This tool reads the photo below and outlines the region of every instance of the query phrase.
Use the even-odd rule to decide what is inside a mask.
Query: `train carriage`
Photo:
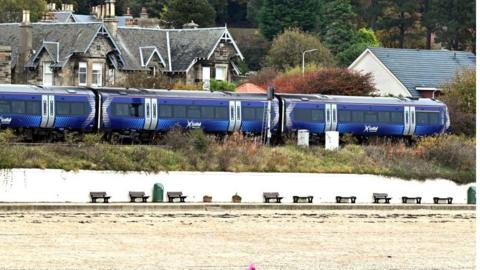
[[[152,133],[165,132],[177,125],[185,129],[201,128],[208,133],[225,133],[238,131],[256,134],[261,133],[265,128],[267,102],[262,95],[239,95],[234,93],[195,91],[185,91],[142,89],[112,89],[103,88],[98,90],[101,97],[102,109],[101,129],[114,133]],[[279,125],[279,110],[278,101],[274,100],[272,104],[271,117],[271,130],[276,131]]]
[[[66,87],[58,87],[52,88],[24,85],[0,85],[0,122],[1,126],[20,130],[26,130],[31,131],[31,135],[36,134],[52,134],[54,131],[59,134],[69,131],[84,132],[90,132],[95,126],[95,94],[91,91],[82,88]]]
[[[445,132],[449,125],[448,111],[445,105],[440,101],[428,99],[395,98],[383,97],[363,97],[308,95],[281,95],[286,116],[286,132],[293,132],[300,129],[306,129],[317,135],[323,134],[327,131],[337,131],[341,134],[351,134],[361,136],[421,136],[439,134]]]

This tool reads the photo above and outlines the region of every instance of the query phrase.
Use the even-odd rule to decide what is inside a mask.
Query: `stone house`
[[[475,55],[470,52],[442,50],[396,49],[398,48],[367,48],[348,68],[357,71],[363,74],[370,73],[372,74],[374,84],[379,94],[383,96],[391,95],[395,96],[435,98],[441,91],[442,85],[446,83],[452,79],[459,70],[466,68],[475,68],[476,62]]]
[[[243,60],[242,54],[226,27],[206,28],[198,28],[194,23],[186,25],[184,29],[171,29],[149,28],[134,26],[120,26],[114,10],[115,0],[106,0],[102,8],[102,16],[96,15],[98,20],[91,22],[48,22],[30,23],[29,11],[24,11],[22,23],[8,23],[0,24],[0,81],[4,82],[67,86],[67,85],[84,86],[119,86],[128,78],[128,74],[143,73],[167,76],[186,83],[202,83],[207,86],[211,79],[231,81],[240,74],[235,62]]]

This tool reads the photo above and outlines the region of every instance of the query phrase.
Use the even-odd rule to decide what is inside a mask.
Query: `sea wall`
[[[62,170],[20,169],[0,170],[0,202],[89,202],[89,191],[105,191],[112,197],[111,202],[125,202],[129,200],[128,191],[144,191],[148,195],[152,196],[154,183],[161,183],[166,191],[182,191],[187,196],[187,202],[201,202],[204,195],[213,196],[213,202],[231,202],[231,196],[237,193],[241,196],[243,202],[261,202],[263,192],[279,192],[284,198],[283,202],[292,202],[292,195],[309,195],[314,196],[314,203],[323,203],[334,202],[337,195],[357,197],[357,203],[372,203],[372,193],[377,192],[387,193],[393,198],[391,203],[401,203],[401,196],[422,196],[424,203],[431,203],[434,196],[448,196],[454,198],[454,203],[467,203],[467,190],[470,185],[458,185],[451,181],[440,179],[420,181],[369,175],[337,174],[269,173],[190,172],[163,172],[155,174],[138,172],[90,171],[67,172]]]

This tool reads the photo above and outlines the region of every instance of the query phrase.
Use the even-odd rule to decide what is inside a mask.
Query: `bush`
[[[5,130],[0,131],[0,144],[5,144],[9,143],[16,142],[18,138],[17,137],[13,131],[14,130],[9,129],[5,129]]]
[[[247,82],[257,85],[265,89],[268,87],[279,74],[274,68],[264,68],[257,73],[253,75],[248,78]]]
[[[124,82],[119,85],[127,88],[139,88],[162,89],[172,89],[178,79],[171,78],[167,76],[160,73],[154,76],[145,72],[135,72],[127,75]]]
[[[213,91],[235,91],[236,86],[233,84],[226,81],[215,80],[211,80],[210,85],[210,90]]]
[[[427,159],[441,164],[456,170],[466,170],[475,168],[475,141],[456,136],[440,135],[442,136],[423,138],[418,145],[417,148],[420,154],[424,155]]]
[[[333,95],[344,95],[359,96],[371,94],[375,91],[372,81],[371,74],[363,75],[357,72],[346,69],[334,68],[324,68],[316,71],[306,71],[304,75],[302,76],[301,72],[292,72],[280,75],[274,80],[273,84],[278,92],[287,93],[311,93]]]
[[[442,87],[444,89],[443,93],[444,95],[439,98],[445,102],[448,108],[451,121],[451,129],[453,133],[461,135],[462,134],[469,136],[475,136],[476,130],[475,122],[476,118],[476,74],[475,70],[470,70],[466,69],[459,72],[452,80],[452,81]]]

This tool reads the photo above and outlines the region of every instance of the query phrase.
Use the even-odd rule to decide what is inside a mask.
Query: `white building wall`
[[[363,74],[371,73],[373,78],[374,85],[380,95],[384,96],[388,95],[401,96],[399,95],[406,97],[411,95],[405,87],[383,66],[378,59],[376,59],[370,51],[368,51],[361,55],[349,68],[349,69],[357,71]]]
[[[292,202],[292,195],[309,195],[314,196],[314,203],[333,203],[336,195],[349,196],[357,196],[357,203],[371,203],[373,192],[384,192],[393,197],[392,203],[401,203],[401,196],[423,196],[423,203],[431,203],[434,196],[448,196],[453,197],[453,203],[467,203],[467,190],[470,185],[458,185],[451,181],[441,179],[424,181],[406,180],[370,175],[334,174],[265,173],[187,172],[163,172],[156,174],[151,174],[136,172],[123,173],[110,171],[90,171],[68,172],[61,170],[20,169],[0,170],[0,202],[90,202],[89,191],[106,191],[111,197],[112,202],[129,202],[128,191],[143,191],[151,197],[154,183],[162,183],[165,189],[164,200],[168,191],[181,191],[188,196],[186,202],[201,202],[204,195],[213,196],[213,202],[230,202],[233,194],[238,193],[242,198],[242,202],[262,202],[262,192],[279,192],[284,198],[283,202]]]

